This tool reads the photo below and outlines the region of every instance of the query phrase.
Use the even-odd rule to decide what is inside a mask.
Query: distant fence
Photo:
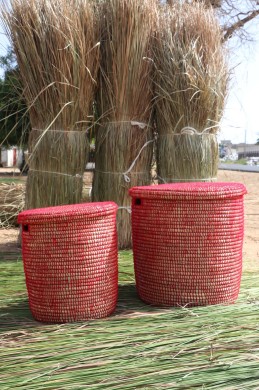
[[[259,145],[244,145],[237,147],[238,159],[249,157],[259,157]]]

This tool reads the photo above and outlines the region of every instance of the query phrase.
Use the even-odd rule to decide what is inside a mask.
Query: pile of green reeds
[[[216,179],[218,162],[218,145],[216,136],[223,111],[227,88],[228,73],[226,63],[226,54],[222,44],[222,32],[214,12],[211,8],[206,8],[204,4],[194,4],[175,2],[173,6],[167,6],[161,7],[158,29],[154,45],[155,79],[155,94],[156,120],[158,136],[157,151],[157,159],[158,177],[160,182],[189,181],[210,181]]]
[[[3,14],[7,31],[12,41],[19,67],[19,72],[23,86],[23,93],[27,103],[32,128],[29,139],[29,174],[27,182],[26,199],[26,208],[42,207],[47,206],[81,202],[83,174],[85,168],[88,151],[87,129],[91,121],[92,107],[96,84],[96,78],[99,67],[99,31],[93,2],[82,0],[56,1],[36,0],[11,0],[11,9],[5,9]]]
[[[95,390],[100,389],[189,389],[254,390],[259,388],[258,358],[259,338],[258,313],[259,295],[259,273],[244,273],[240,296],[236,304],[190,308],[185,307],[161,309],[146,305],[137,298],[133,281],[132,256],[130,252],[120,252],[120,279],[118,308],[114,315],[106,319],[70,324],[47,325],[38,323],[32,319],[27,300],[21,260],[17,262],[17,254],[5,261],[5,255],[0,256],[0,345],[1,385],[3,389],[82,389],[87,388]]]
[[[150,184],[151,178],[151,166],[153,150],[153,133],[151,120],[152,114],[152,61],[150,61],[151,40],[157,11],[157,2],[153,0],[108,0],[101,3],[101,25],[102,29],[100,86],[97,101],[97,108],[100,119],[98,128],[96,129],[95,148],[96,152],[94,181],[93,182],[93,201],[99,201],[114,200],[119,206],[118,219],[119,248],[126,248],[131,246],[131,233],[129,207],[131,203],[128,193],[128,189],[133,186]]]

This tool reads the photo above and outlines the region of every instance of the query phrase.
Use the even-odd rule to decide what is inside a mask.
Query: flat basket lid
[[[92,202],[90,203],[86,203],[67,205],[50,207],[27,210],[22,212],[18,215],[18,223],[21,224],[33,224],[33,223],[37,224],[46,223],[52,221],[58,221],[63,222],[67,221],[76,220],[88,217],[95,217],[109,215],[117,211],[118,207],[116,203],[112,202]]]
[[[228,199],[240,197],[247,193],[246,187],[240,183],[216,182],[187,182],[183,183],[163,184],[157,185],[133,187],[129,191],[130,196],[136,198],[163,199],[167,200],[170,199],[179,199],[183,200],[198,199]]]

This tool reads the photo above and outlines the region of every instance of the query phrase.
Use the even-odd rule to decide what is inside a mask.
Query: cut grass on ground
[[[23,178],[19,176],[17,177],[13,176],[11,177],[0,177],[0,184],[4,183],[5,184],[13,184],[11,183],[20,184],[25,184],[26,178]]]
[[[254,273],[244,273],[240,295],[237,304],[226,306],[222,305],[192,308],[179,308],[159,309],[146,305],[139,300],[135,291],[131,252],[120,252],[120,276],[119,299],[116,313],[108,319],[61,325],[46,325],[34,321],[29,311],[21,261],[15,253],[11,259],[2,254],[0,260],[0,367],[1,390],[14,389],[117,389],[206,389],[253,390],[259,388],[259,323],[259,275]]]

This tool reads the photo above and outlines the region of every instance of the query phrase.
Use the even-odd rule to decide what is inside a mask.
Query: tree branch
[[[236,30],[240,29],[241,28],[248,22],[255,18],[255,17],[259,15],[259,10],[254,10],[248,16],[244,18],[239,20],[233,24],[229,27],[225,29],[224,38],[223,36],[223,41],[225,41],[230,38],[232,37]]]

